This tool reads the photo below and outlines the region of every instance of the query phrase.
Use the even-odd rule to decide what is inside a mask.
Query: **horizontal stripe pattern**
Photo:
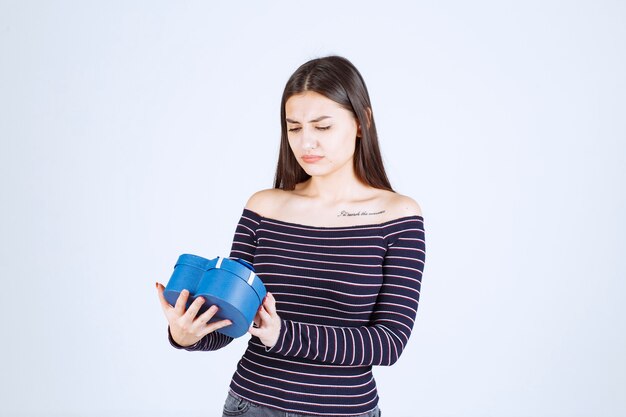
[[[390,366],[398,360],[410,337],[418,306],[425,255],[424,226],[422,216],[408,216],[379,224],[342,227],[322,227],[301,225],[263,217],[245,208],[235,232],[230,256],[253,263],[257,274],[276,299],[278,312],[282,321],[278,342],[272,348],[264,347],[258,338],[252,337],[233,377],[230,388],[238,395],[256,403],[294,413],[328,416],[352,416],[366,413],[376,407],[378,400],[376,385],[371,370],[374,365]],[[215,350],[227,345],[232,339],[213,332],[186,350]]]

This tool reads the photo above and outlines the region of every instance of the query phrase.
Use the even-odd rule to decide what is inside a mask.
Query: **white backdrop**
[[[188,353],[171,348],[153,282],[166,283],[179,253],[193,253],[210,257],[228,254],[234,229],[247,198],[256,190],[271,187],[278,148],[280,95],[289,75],[306,60],[331,53],[346,56],[360,69],[368,85],[388,173],[395,189],[416,199],[423,208],[427,235],[427,260],[417,321],[410,343],[396,366],[375,370],[385,417],[495,416],[626,416],[625,266],[626,162],[626,6],[620,1],[476,1],[402,2],[359,1],[275,2],[127,1],[81,2],[1,0],[0,5],[0,139],[2,321],[0,415],[15,416],[218,416],[247,336],[218,352]]]

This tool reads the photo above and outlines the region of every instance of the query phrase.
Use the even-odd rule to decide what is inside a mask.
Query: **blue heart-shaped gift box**
[[[163,294],[171,306],[175,304],[182,290],[187,289],[190,293],[186,308],[198,297],[202,297],[205,301],[198,314],[199,315],[215,304],[219,309],[215,315],[209,322],[227,319],[231,320],[232,324],[216,331],[234,338],[242,336],[247,332],[266,294],[266,289],[260,278],[256,275],[253,266],[244,260],[219,257],[210,260],[192,254],[181,254]]]

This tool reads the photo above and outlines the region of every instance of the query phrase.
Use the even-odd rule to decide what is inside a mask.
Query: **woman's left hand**
[[[265,346],[272,347],[277,343],[281,327],[281,319],[278,315],[276,309],[276,301],[272,294],[268,292],[254,319],[253,325],[249,328],[248,332],[252,335],[258,337]]]

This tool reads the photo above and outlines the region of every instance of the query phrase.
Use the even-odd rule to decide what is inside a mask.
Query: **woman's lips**
[[[324,156],[310,155],[305,155],[301,157],[302,160],[307,163],[314,163],[322,159],[323,157]]]

